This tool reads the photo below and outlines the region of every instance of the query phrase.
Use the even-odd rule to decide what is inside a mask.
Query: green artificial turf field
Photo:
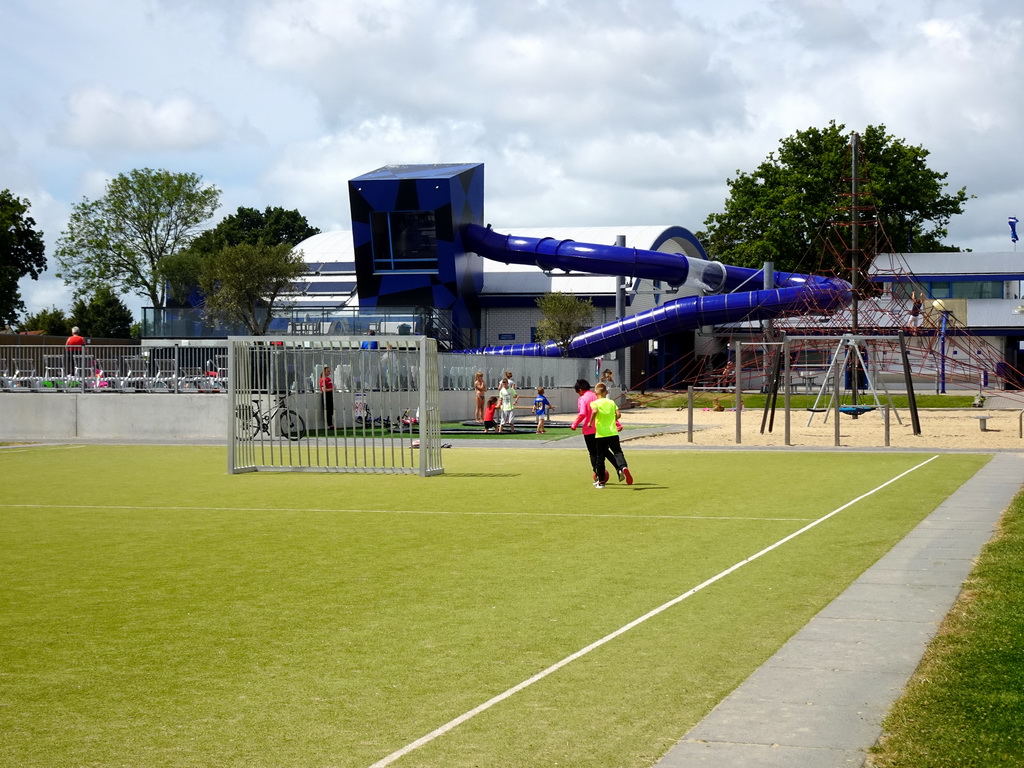
[[[474,447],[445,451],[446,475],[430,478],[365,474],[225,474],[225,450],[205,447],[71,446],[3,449],[0,458],[0,764],[16,766],[258,767],[369,766],[767,548],[927,459],[927,455],[871,453],[628,451],[637,484],[594,490],[583,451]],[[942,455],[396,760],[395,766],[649,766],[735,686],[986,461],[985,455]]]

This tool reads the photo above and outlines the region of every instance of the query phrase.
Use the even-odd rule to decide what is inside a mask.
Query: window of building
[[[374,273],[438,273],[436,246],[436,222],[434,211],[395,211],[391,212],[371,212],[370,217]]]
[[[936,281],[923,286],[915,283],[893,283],[891,289],[894,298],[910,301],[912,293],[925,294],[928,298],[935,299],[953,298],[960,299],[1004,299],[1004,283],[1000,281],[962,281],[958,282]]]
[[[974,299],[1003,299],[1003,281],[976,281],[974,282],[954,282],[951,286],[951,298]]]

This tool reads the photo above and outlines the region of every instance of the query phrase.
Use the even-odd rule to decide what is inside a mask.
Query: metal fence
[[[302,340],[291,337],[242,337],[229,339],[227,380],[229,399],[228,472],[233,473],[261,470],[294,471],[399,473],[427,476],[442,473],[436,340],[425,337],[406,337],[382,346],[371,336]]]
[[[177,344],[165,346],[90,345],[75,350],[61,345],[16,346],[0,344],[0,391],[70,392],[83,393],[128,392],[188,393],[205,392],[226,392],[228,387],[228,346],[194,346]],[[546,358],[438,353],[437,384],[440,390],[472,391],[475,372],[483,372],[488,389],[497,389],[506,371],[510,371],[519,389],[570,387],[579,377],[593,382],[597,379],[595,361],[591,359]],[[339,370],[336,385],[341,392],[405,385],[409,382],[394,380],[397,369],[388,365],[388,349],[406,348],[412,335],[379,335],[374,338],[381,361],[376,388],[349,366]],[[308,371],[287,371],[286,389],[298,393],[315,391],[318,384]],[[282,336],[294,347],[309,343],[324,346],[344,337],[323,337],[306,340]]]
[[[9,391],[100,393],[105,392],[189,392],[226,390],[227,363],[226,348],[174,347],[156,348],[120,345],[89,345],[81,347],[51,346],[0,346],[0,388]]]

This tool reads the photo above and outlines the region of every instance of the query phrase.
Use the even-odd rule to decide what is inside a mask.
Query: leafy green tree
[[[246,266],[230,258],[218,265],[206,265],[207,260],[219,259],[224,249],[244,244],[259,246],[295,245],[320,232],[317,228],[310,226],[306,218],[297,211],[268,206],[262,213],[254,208],[239,207],[236,213],[226,217],[214,227],[199,235],[189,248],[163,261],[162,272],[170,288],[172,298],[183,303],[200,284],[204,272],[216,272],[219,282],[225,279],[224,271],[229,263],[238,263],[240,269],[245,270]],[[245,281],[246,276],[240,275],[227,282],[238,284]],[[277,276],[267,275],[270,280],[268,291],[273,289]],[[286,272],[291,273],[291,265],[284,265]]]
[[[555,292],[538,297],[535,302],[542,314],[542,318],[537,327],[537,338],[556,342],[567,356],[570,340],[589,326],[595,308],[589,300],[582,300],[570,294]]]
[[[767,261],[773,261],[777,270],[814,272],[824,262],[825,240],[829,221],[849,221],[852,162],[850,137],[844,126],[833,121],[824,129],[808,128],[782,140],[777,152],[772,152],[751,174],[737,170],[737,177],[728,180],[730,193],[723,212],[711,214],[705,221],[705,231],[698,234],[710,253],[724,263],[759,268]],[[958,250],[943,243],[951,217],[961,213],[968,196],[964,188],[948,193],[947,175],[927,167],[928,150],[888,135],[884,125],[866,127],[860,142],[858,219],[872,225],[876,219],[895,249],[923,251]],[[833,242],[833,253],[845,250]]]
[[[235,213],[227,216],[213,228],[202,233],[195,240],[191,248],[205,254],[214,253],[227,246],[233,246],[247,243],[255,245],[261,243],[269,245],[289,244],[293,246],[320,232],[317,228],[310,226],[306,219],[299,211],[267,206],[263,212],[253,208],[239,207]]]
[[[27,215],[30,205],[29,201],[17,198],[7,189],[0,191],[0,326],[13,325],[25,307],[19,288],[19,280],[27,275],[35,281],[46,268],[45,248],[41,232],[36,231],[34,219]]]
[[[72,306],[72,323],[80,327],[85,334],[91,337],[115,339],[125,339],[130,338],[133,316],[131,312],[121,299],[106,285],[97,289],[89,301],[79,298]]]
[[[161,263],[168,257],[189,246],[204,222],[211,218],[219,204],[220,190],[212,185],[204,185],[200,175],[145,168],[119,175],[108,184],[104,196],[95,200],[84,199],[74,206],[67,229],[58,241],[56,255],[65,284],[74,285],[76,296],[87,295],[106,285],[119,294],[130,293],[148,298],[154,308],[162,307],[165,302],[165,282],[161,273]]]
[[[55,307],[42,310],[35,314],[29,315],[21,325],[21,329],[25,331],[41,331],[47,335],[60,336],[70,336],[71,327],[75,324],[66,315],[64,311]]]
[[[308,271],[301,250],[296,250],[289,244],[244,243],[225,247],[201,261],[197,284],[205,297],[204,309],[208,317],[230,323],[242,322],[252,335],[265,335],[274,307],[289,293],[292,283]]]

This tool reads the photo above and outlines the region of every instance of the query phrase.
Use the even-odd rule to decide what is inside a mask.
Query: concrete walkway
[[[721,703],[654,767],[661,768],[834,768],[864,765],[868,750],[880,737],[882,720],[920,662],[927,645],[957,597],[983,545],[990,540],[1000,517],[1024,482],[1024,454],[1001,453],[994,458],[808,624]]]

